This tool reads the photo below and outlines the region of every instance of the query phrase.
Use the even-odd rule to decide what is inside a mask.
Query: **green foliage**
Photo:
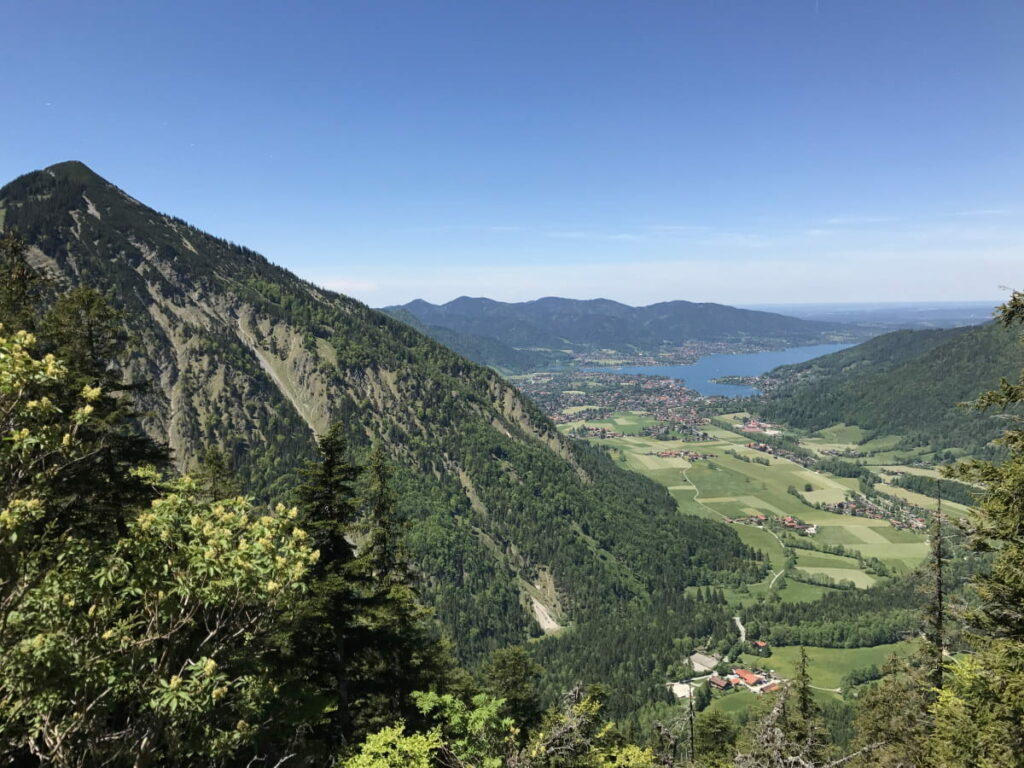
[[[412,695],[421,713],[441,722],[439,728],[444,740],[444,751],[451,754],[460,764],[476,766],[480,768],[501,768],[505,758],[515,747],[518,730],[515,719],[502,715],[505,709],[503,700],[482,694],[473,697],[469,704],[450,694],[444,694],[417,692]]]
[[[442,747],[440,735],[437,730],[421,733],[406,734],[402,724],[384,728],[369,736],[361,746],[358,754],[338,764],[346,768],[433,768],[435,756]]]
[[[483,681],[488,692],[504,701],[504,709],[522,729],[531,729],[539,720],[542,712],[539,688],[539,680],[544,670],[533,661],[523,646],[513,646],[503,649],[497,649],[490,654],[483,669]]]
[[[64,470],[97,449],[89,427],[103,413],[93,405],[103,396],[98,386],[81,389],[77,408],[61,414],[45,397],[29,397],[36,386],[52,391],[75,380],[68,368],[53,356],[33,357],[31,336],[21,332],[0,339],[0,406],[10,438],[0,443],[4,477],[21,481],[4,485],[0,523],[0,739],[7,753],[27,752],[60,766],[116,765],[197,760],[209,765],[222,765],[241,749],[254,748],[273,722],[278,698],[263,662],[272,630],[317,554],[294,522],[297,512],[283,508],[258,514],[244,499],[212,506],[199,501],[195,482],[162,483],[154,469],[136,471],[132,480],[152,486],[157,495],[145,510],[120,509],[123,532],[101,540],[90,534],[98,528],[87,519],[98,510],[49,493]],[[73,514],[54,516],[55,507]]]
[[[962,401],[974,399],[990,382],[1012,374],[1024,367],[1024,351],[1005,327],[992,323],[976,327],[921,331],[897,331],[806,363],[779,368],[770,375],[779,382],[767,397],[753,405],[762,417],[815,431],[838,423],[853,424],[868,430],[867,437],[900,434],[899,448],[907,449],[927,444],[934,448],[958,448],[977,453],[1002,432],[1004,423],[996,417],[980,417],[956,406]]]
[[[739,730],[734,720],[727,715],[717,711],[702,712],[696,719],[694,751],[698,764],[703,765],[714,764],[732,756],[738,735]]]

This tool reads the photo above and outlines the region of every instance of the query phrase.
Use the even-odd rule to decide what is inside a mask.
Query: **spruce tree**
[[[411,692],[435,689],[444,682],[445,671],[452,663],[438,633],[431,614],[419,601],[414,588],[414,577],[401,541],[401,526],[395,506],[395,498],[390,486],[392,471],[379,445],[372,450],[366,471],[366,488],[362,497],[366,529],[363,548],[349,570],[358,591],[359,611],[355,617],[351,646],[351,701],[354,715],[352,730],[357,735],[365,735],[400,718],[410,722],[423,722],[422,715],[411,698]]]
[[[354,549],[348,537],[356,514],[355,483],[361,470],[349,460],[342,424],[336,423],[318,440],[320,459],[311,462],[301,471],[305,481],[295,491],[302,527],[310,536],[312,545],[320,554],[310,573],[308,593],[295,605],[296,627],[295,633],[285,640],[285,665],[301,665],[309,685],[316,691],[326,713],[323,722],[317,724],[313,739],[328,743],[344,743],[352,737],[351,722],[350,679],[353,675],[350,648],[358,599],[349,570],[354,559]]]

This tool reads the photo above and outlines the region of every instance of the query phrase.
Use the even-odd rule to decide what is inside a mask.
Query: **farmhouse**
[[[753,688],[765,682],[763,677],[743,668],[734,668],[733,672],[740,680],[744,684],[749,688]]]
[[[709,683],[712,688],[723,691],[731,688],[732,684],[730,681],[715,674],[714,674],[709,678]]]

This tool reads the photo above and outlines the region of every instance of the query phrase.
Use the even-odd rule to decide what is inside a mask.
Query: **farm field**
[[[746,446],[749,439],[721,427],[710,426],[706,429],[713,440],[695,443],[678,440],[660,440],[636,434],[653,420],[643,414],[622,413],[603,420],[582,420],[562,425],[564,430],[583,425],[624,433],[624,437],[594,441],[611,450],[612,457],[628,468],[648,476],[667,487],[684,513],[720,520],[744,517],[759,513],[775,517],[792,516],[819,529],[813,540],[822,544],[836,544],[880,560],[900,573],[916,566],[927,555],[927,540],[921,535],[895,529],[886,521],[837,514],[812,508],[788,491],[792,487],[811,502],[833,503],[844,499],[857,482],[816,473],[784,458],[772,457]],[[734,526],[743,541],[768,555],[774,572],[782,568],[784,557],[781,543],[771,531],[748,525]],[[849,558],[838,566],[821,563],[807,566],[807,571],[851,580],[860,587],[868,587],[875,579],[858,568],[845,568],[856,561]],[[712,454],[712,458],[691,462],[679,457],[662,457],[653,454],[677,450]],[[733,595],[740,602],[753,599],[767,591],[767,584],[750,586],[750,595]],[[790,602],[802,591],[806,600],[818,596],[820,588],[808,591],[797,588],[785,595]],[[729,414],[730,420],[740,420],[744,414]],[[835,573],[828,569],[837,568],[851,572]]]
[[[915,650],[915,644],[910,641],[864,648],[840,649],[806,646],[809,672],[818,699],[838,698],[843,678],[852,671],[874,665],[881,668],[891,656],[908,656]],[[792,679],[797,673],[801,648],[792,646],[774,648],[770,658],[744,654],[736,664],[751,669],[762,669],[771,670],[784,679]],[[765,703],[763,697],[744,689],[722,693],[715,693],[707,709],[736,717]]]
[[[559,426],[563,431],[584,425],[621,433],[625,436],[591,441],[607,448],[615,461],[666,486],[684,513],[721,521],[758,513],[779,517],[790,515],[819,528],[812,541],[819,544],[841,544],[846,548],[884,561],[896,571],[910,570],[924,559],[928,550],[927,540],[922,535],[894,528],[885,521],[840,515],[810,507],[788,491],[791,486],[808,498],[815,494],[841,500],[858,482],[822,475],[783,458],[772,457],[745,446],[752,440],[720,427],[708,426],[709,441],[661,440],[637,434],[645,424],[654,423],[641,413],[621,413],[602,420],[581,420]],[[781,577],[786,565],[786,550],[775,532],[755,525],[734,524],[733,529],[744,543],[765,553],[772,572],[761,582],[723,590],[726,600],[741,616],[744,608],[768,597],[787,603],[813,601],[835,589]],[[835,696],[834,690],[849,671],[875,664],[880,666],[894,653],[909,654],[913,643],[900,643],[867,648],[809,648],[812,681],[821,697]],[[859,588],[868,588],[877,578],[862,570],[857,558],[794,548],[797,570],[852,582]],[[775,647],[771,657],[744,656],[742,660],[746,665],[772,668],[784,677],[792,677],[799,654],[799,647]],[[756,704],[761,697],[745,691],[715,696],[710,707],[735,716]],[[654,454],[679,450],[713,455],[709,458],[693,461]],[[809,482],[813,491],[803,490]]]

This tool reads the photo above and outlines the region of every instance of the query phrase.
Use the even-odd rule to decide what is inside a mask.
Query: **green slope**
[[[129,377],[151,381],[146,428],[172,445],[179,467],[188,468],[208,445],[226,446],[251,492],[272,498],[293,485],[296,467],[313,453],[314,435],[336,419],[343,422],[358,453],[379,439],[397,466],[401,513],[409,520],[408,542],[420,572],[422,590],[464,658],[542,633],[533,611],[537,599],[555,620],[572,631],[545,641],[545,658],[567,676],[580,646],[594,650],[611,615],[629,615],[631,631],[657,638],[657,655],[670,656],[672,637],[694,634],[699,612],[682,597],[686,585],[757,579],[764,567],[728,528],[678,514],[668,492],[646,479],[619,469],[602,453],[563,438],[536,408],[498,377],[385,314],[301,280],[248,249],[205,234],[184,222],[149,209],[78,163],[65,163],[21,177],[0,189],[0,206],[7,222],[30,243],[30,260],[65,285],[84,283],[107,292],[122,310],[135,342],[122,361]],[[601,675],[630,661],[630,649],[603,648]],[[658,692],[647,679],[633,682],[651,695]]]
[[[478,363],[508,374],[540,370],[555,369],[569,361],[569,356],[563,352],[552,350],[540,350],[518,349],[493,338],[460,332],[447,328],[424,324],[408,311],[400,308],[383,310],[393,317],[408,324],[461,355]]]
[[[993,323],[984,325],[933,331],[900,331],[884,335],[848,349],[801,364],[779,368],[769,374],[775,388],[756,407],[764,417],[808,429],[821,429],[841,422],[868,430],[867,438],[885,434],[902,436],[901,447],[929,444],[937,448],[961,448],[977,451],[1001,433],[1006,421],[997,414],[984,414],[957,406],[962,402],[972,400],[1004,377],[1015,379],[1024,364],[1024,353],[1015,332]]]

